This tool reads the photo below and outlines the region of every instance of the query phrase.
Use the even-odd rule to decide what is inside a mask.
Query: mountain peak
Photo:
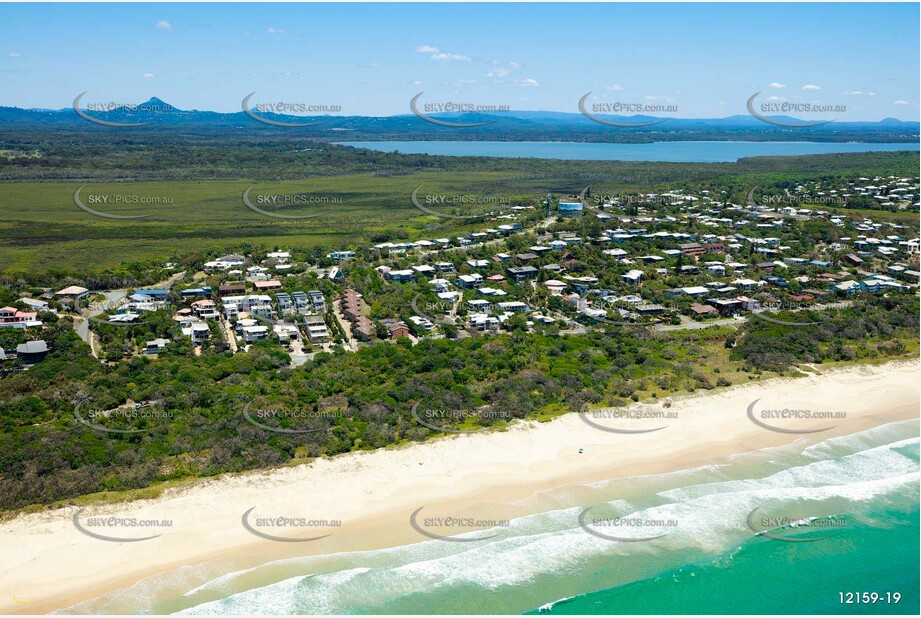
[[[177,108],[167,103],[161,99],[155,96],[153,96],[147,101],[138,105],[139,108],[152,112],[162,112],[179,111]]]

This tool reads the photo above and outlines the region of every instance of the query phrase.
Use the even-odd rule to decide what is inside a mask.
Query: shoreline
[[[634,428],[669,427],[656,432],[628,435],[595,429],[573,413],[542,423],[524,420],[504,430],[453,436],[396,448],[354,453],[268,471],[239,473],[167,490],[157,498],[85,507],[87,516],[105,514],[173,521],[161,537],[141,542],[104,542],[79,533],[71,520],[80,508],[71,506],[18,515],[0,524],[4,543],[0,556],[8,571],[0,577],[5,594],[0,603],[0,613],[44,613],[80,603],[174,569],[222,560],[259,564],[275,559],[395,546],[430,540],[409,526],[408,516],[419,507],[436,516],[442,513],[504,519],[529,514],[522,500],[543,490],[591,483],[620,477],[662,473],[706,465],[714,459],[808,440],[814,442],[898,420],[918,418],[920,363],[916,360],[835,368],[819,375],[768,380],[670,399],[674,419],[630,422]],[[240,525],[243,513],[253,507],[270,515],[342,520],[341,528],[308,531],[300,538],[328,533],[332,536],[309,543],[262,541]],[[846,419],[800,421],[769,420],[776,427],[826,430],[806,435],[765,430],[749,420],[745,410],[757,398],[765,408],[791,408],[846,412]],[[626,408],[664,410],[663,402],[643,402]],[[124,533],[124,538],[144,536],[143,530]],[[59,579],[47,580],[52,571]]]

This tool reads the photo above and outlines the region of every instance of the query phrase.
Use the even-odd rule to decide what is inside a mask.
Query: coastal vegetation
[[[99,492],[137,489],[164,482],[309,461],[317,457],[425,440],[445,433],[419,422],[412,405],[422,401],[427,409],[455,411],[442,422],[444,429],[500,427],[516,419],[543,418],[579,410],[583,404],[624,405],[634,401],[653,401],[780,375],[796,375],[795,364],[883,358],[912,358],[918,354],[918,308],[916,298],[886,299],[873,296],[817,327],[790,327],[752,319],[738,330],[724,327],[660,334],[636,327],[610,327],[604,332],[576,336],[518,330],[497,336],[422,341],[414,346],[407,339],[363,348],[354,353],[320,353],[301,367],[289,367],[290,357],[277,346],[263,341],[238,354],[214,352],[195,357],[172,351],[155,360],[139,356],[113,365],[99,364],[64,319],[55,326],[49,358],[26,372],[0,379],[0,508],[11,509]],[[88,410],[116,411],[127,402],[156,402],[157,415],[98,414],[92,424],[109,429],[139,431],[121,434],[87,426]],[[292,429],[306,433],[280,433],[272,429]]]

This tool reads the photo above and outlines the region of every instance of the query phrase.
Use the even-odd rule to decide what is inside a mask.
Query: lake
[[[361,142],[338,142],[345,145],[389,152],[396,151],[407,154],[424,154],[454,156],[482,156],[582,160],[608,160],[676,162],[732,162],[744,157],[802,155],[878,151],[919,150],[919,143],[855,143],[787,142],[705,141],[676,141],[645,143],[530,142],[464,141],[359,141]]]

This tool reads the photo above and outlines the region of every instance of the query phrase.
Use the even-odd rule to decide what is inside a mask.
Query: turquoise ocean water
[[[815,543],[790,545],[766,538],[748,542],[715,558],[676,568],[644,580],[563,600],[530,613],[539,614],[653,614],[683,612],[694,614],[764,614],[783,613],[808,614],[917,614],[919,606],[917,565],[919,552],[918,535],[919,519],[917,510],[885,509],[867,514],[870,521],[853,525],[846,535],[837,535]],[[840,592],[877,592],[879,601],[870,604],[841,603]],[[887,593],[900,592],[901,598],[897,604]]]
[[[204,567],[192,567],[68,609],[74,613],[307,614],[551,613],[555,614],[656,613],[919,613],[919,422],[904,421],[810,445],[803,443],[745,454],[694,469],[656,475],[630,477],[544,492],[529,499],[528,511],[538,513],[515,519],[491,539],[470,543],[431,541],[379,550],[284,559],[218,576],[208,575]],[[593,504],[592,513],[632,518],[655,524],[655,528],[596,528],[589,518],[589,530],[641,541],[611,540],[589,533],[579,525],[579,513]],[[901,593],[897,604],[841,605],[839,592]],[[758,531],[786,539],[819,538],[803,543],[769,538]],[[789,526],[782,517],[801,523]]]

